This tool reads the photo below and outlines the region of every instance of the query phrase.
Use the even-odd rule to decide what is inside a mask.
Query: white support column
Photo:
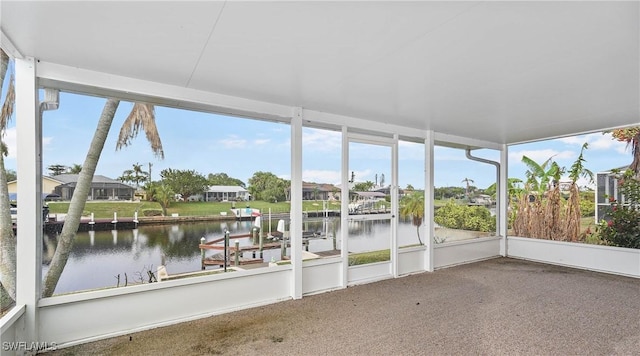
[[[341,245],[340,245],[343,269],[342,270],[341,287],[346,288],[348,284],[348,240],[348,217],[349,191],[349,149],[348,132],[346,126],[342,126],[342,143],[341,176],[341,212],[340,216],[341,222]]]
[[[302,108],[294,108],[291,123],[291,191],[290,197],[291,201],[291,210],[290,214],[291,218],[290,228],[291,244],[291,261],[293,270],[292,287],[291,291],[293,300],[302,298],[302,231],[303,224],[302,189]]]
[[[424,200],[425,204],[424,219],[425,230],[424,239],[427,246],[425,253],[425,271],[434,272],[434,201],[434,132],[430,130],[426,132],[426,138],[424,142],[425,158],[425,193]]]
[[[508,224],[508,210],[509,206],[508,197],[508,145],[503,145],[500,158],[500,171],[499,175],[500,183],[500,189],[498,193],[499,204],[499,211],[496,211],[496,214],[500,214],[500,219],[499,233],[501,237],[500,251],[500,255],[504,257],[508,256],[507,238]]]
[[[36,82],[36,63],[33,58],[15,59],[16,116],[17,142],[17,174],[21,178],[17,190],[18,215],[17,220],[18,241],[17,248],[17,282],[16,301],[17,305],[25,305],[24,326],[24,336],[18,341],[34,342],[43,340],[38,340],[38,318],[37,303],[40,297],[41,284],[42,246],[43,229],[42,224],[43,217],[42,208],[42,171],[41,144],[42,140],[41,123],[38,106],[38,96]]]
[[[391,265],[392,269],[391,273],[393,277],[398,277],[398,250],[399,250],[397,234],[399,214],[399,201],[398,196],[399,192],[398,163],[399,156],[398,149],[398,134],[394,134],[394,142],[392,146],[392,156],[391,179],[390,193],[391,195],[392,216],[391,221],[391,255],[390,253],[391,261]]]

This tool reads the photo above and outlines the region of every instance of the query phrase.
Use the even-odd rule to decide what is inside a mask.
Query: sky
[[[286,179],[290,179],[290,125],[156,106],[156,122],[166,156],[163,161],[152,154],[143,132],[134,140],[132,145],[119,151],[115,150],[117,134],[133,105],[129,102],[121,102],[95,173],[116,179],[135,164],[141,164],[146,172],[151,164],[152,180],[159,180],[161,170],[168,168],[195,171],[205,176],[211,173],[225,173],[246,182],[257,171],[269,172]],[[101,98],[62,92],[59,110],[45,112],[43,118],[43,174],[49,174],[47,166],[59,164],[67,166],[83,163],[87,151],[105,100]],[[562,167],[569,168],[579,155],[582,144],[588,142],[589,148],[585,151],[586,167],[594,173],[628,165],[632,161],[631,153],[624,143],[613,140],[610,135],[598,132],[589,134],[513,146],[509,148],[509,177],[524,179],[526,167],[521,161],[523,154],[540,164],[551,157]],[[303,180],[308,182],[340,184],[341,133],[333,131],[303,128]],[[469,161],[465,156],[464,151],[436,146],[435,151],[434,174],[436,187],[451,186],[464,187],[466,178],[472,181],[471,185],[484,189],[495,182],[495,167],[486,164]],[[350,143],[350,168],[356,182],[371,181],[388,185],[391,180],[391,151],[389,147]],[[399,148],[399,184],[403,189],[409,184],[418,189],[424,189],[423,145],[400,141]],[[14,119],[3,137],[9,148],[9,155],[5,161],[6,168],[16,170],[16,136]],[[499,152],[492,150],[478,150],[474,155],[493,160],[499,159]],[[578,185],[589,186],[589,182],[581,180]]]

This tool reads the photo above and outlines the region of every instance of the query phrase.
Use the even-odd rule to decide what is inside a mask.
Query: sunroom
[[[520,258],[640,278],[640,253],[636,250],[538,240],[509,235],[507,184],[510,145],[640,124],[640,7],[638,2],[182,2],[41,2],[1,1],[1,47],[15,63],[17,172],[20,177],[15,305],[1,318],[1,342],[53,342],[62,347],[226,312],[258,306],[402,276],[497,257]],[[73,96],[102,101],[112,97],[127,102],[144,102],[174,113],[196,113],[206,120],[242,120],[257,128],[277,126],[282,145],[271,145],[273,159],[289,169],[288,241],[283,242],[282,262],[255,268],[235,268],[232,273],[203,274],[161,282],[42,296],[43,262],[42,182],[43,124]],[[497,183],[494,230],[448,240],[438,233],[434,218],[434,162],[443,146],[470,161]],[[336,225],[322,227],[335,233],[316,251],[306,251],[309,244],[303,204],[304,171],[314,169],[310,152],[335,144],[331,163],[339,175],[339,186],[347,187],[366,170],[358,162],[374,155],[383,162],[376,174],[385,175],[390,198],[365,209],[350,209],[349,189],[341,189]],[[415,226],[404,230],[399,218],[399,192],[406,172],[417,172],[424,192],[424,218],[416,238]],[[386,251],[379,259],[360,264],[352,263],[363,253]],[[188,295],[191,301],[170,307],[146,300],[181,300]],[[373,231],[383,237],[375,245],[358,242]],[[180,136],[187,159],[190,136]],[[408,154],[415,158],[410,166],[399,162]],[[228,164],[255,165],[249,158]],[[197,125],[186,120],[181,126]]]

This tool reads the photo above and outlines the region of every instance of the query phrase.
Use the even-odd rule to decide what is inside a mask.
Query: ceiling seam
[[[211,39],[224,10],[227,3],[226,0],[222,5],[218,14],[215,20],[208,36],[201,50],[197,60],[189,77],[184,87],[189,87],[190,84],[201,61],[205,51]]]

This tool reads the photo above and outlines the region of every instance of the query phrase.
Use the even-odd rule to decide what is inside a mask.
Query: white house
[[[209,186],[208,190],[205,193],[204,201],[246,201],[250,199],[250,195],[247,189],[240,186]]]
[[[613,172],[614,171],[624,172],[629,166],[621,167],[608,171],[596,173],[596,198],[595,221],[596,224],[607,216],[607,210],[610,206],[609,198],[613,198],[621,203],[625,203],[625,198],[618,188],[618,180]]]

